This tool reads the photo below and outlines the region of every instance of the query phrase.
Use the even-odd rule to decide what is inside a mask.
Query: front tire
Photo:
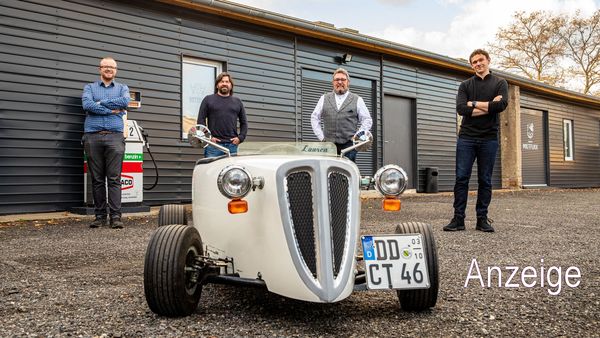
[[[157,314],[171,317],[186,316],[192,314],[196,309],[201,296],[202,286],[199,282],[201,278],[201,271],[194,267],[197,256],[202,255],[202,243],[199,233],[195,228],[185,225],[167,225],[158,228],[151,237],[146,253],[144,267],[144,288],[146,300],[151,310]]]
[[[398,225],[396,229],[396,233],[420,233],[423,238],[430,284],[430,288],[426,289],[408,290],[398,290],[397,293],[401,308],[410,311],[419,311],[434,307],[437,301],[439,286],[439,275],[437,251],[432,229],[430,225],[417,222],[409,222]]]
[[[179,204],[168,204],[160,207],[159,211],[158,222],[158,227],[173,224],[177,224],[188,225],[187,218],[184,206]]]

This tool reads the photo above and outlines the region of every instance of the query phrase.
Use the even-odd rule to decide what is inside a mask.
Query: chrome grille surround
[[[353,268],[360,213],[359,176],[355,168],[347,161],[336,159],[298,160],[288,162],[279,167],[276,174],[280,211],[286,239],[292,260],[300,277],[307,287],[324,302],[331,302],[338,298],[350,280],[354,281]]]

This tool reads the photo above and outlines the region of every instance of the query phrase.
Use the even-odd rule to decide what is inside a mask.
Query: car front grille
[[[331,228],[333,246],[334,278],[339,272],[343,254],[347,243],[346,238],[347,234],[349,195],[349,181],[347,176],[339,172],[331,172],[328,177],[329,205]]]
[[[315,278],[318,273],[317,269],[318,243],[318,227],[326,227],[331,239],[331,258],[333,262],[332,271],[334,278],[338,275],[343,259],[344,253],[348,246],[347,240],[349,223],[349,202],[350,190],[348,174],[340,171],[330,170],[327,176],[327,196],[318,196],[313,189],[314,183],[311,171],[297,171],[289,173],[286,177],[287,198],[295,240],[304,262]],[[328,201],[329,224],[316,224],[315,209],[315,200],[324,200]]]
[[[295,238],[303,259],[305,263],[314,276],[317,274],[315,248],[315,235],[313,210],[312,178],[309,172],[303,171],[301,172],[294,172],[287,176],[288,205],[289,204]]]
[[[307,288],[323,302],[332,302],[343,297],[348,290],[349,283],[353,283],[354,273],[356,244],[358,240],[360,210],[359,185],[359,169],[350,161],[324,157],[318,159],[310,158],[286,161],[279,166],[276,172],[278,200],[283,229],[291,260],[299,277]]]

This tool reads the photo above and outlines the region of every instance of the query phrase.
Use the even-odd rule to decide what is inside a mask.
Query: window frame
[[[565,161],[574,161],[574,126],[573,128],[574,121],[571,119],[563,119],[563,152]]]
[[[185,95],[186,85],[184,69],[184,64],[210,67],[214,67],[214,76],[210,85],[211,90],[201,98],[203,99],[206,95],[214,94],[214,89],[216,76],[227,69],[224,61],[206,59],[187,55],[182,55],[181,60],[181,81],[180,104],[180,121],[179,126],[181,134],[180,140],[187,143],[187,133],[184,129],[184,115],[186,104],[184,99]],[[197,112],[201,103],[197,103],[196,118],[197,120]]]

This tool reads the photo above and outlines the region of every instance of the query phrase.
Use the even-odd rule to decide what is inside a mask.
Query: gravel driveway
[[[380,210],[379,200],[366,200],[363,204],[363,233],[389,233],[402,221],[420,221],[433,224],[438,248],[441,284],[437,305],[432,310],[420,313],[400,311],[395,291],[356,292],[344,301],[334,304],[311,304],[284,298],[257,289],[215,285],[205,286],[198,310],[190,317],[175,319],[159,317],[148,310],[143,293],[143,263],[146,246],[152,232],[156,227],[156,216],[127,218],[124,230],[88,229],[89,217],[0,223],[0,336],[101,336],[105,337],[198,336],[230,337],[235,336],[333,336],[348,337],[404,336],[427,337],[452,336],[468,337],[475,336],[600,337],[600,189],[554,190],[549,189],[512,192],[495,192],[490,211],[497,233],[485,234],[474,230],[474,219],[467,219],[467,231],[452,233],[440,231],[452,214],[452,196],[448,194],[404,196],[402,213],[387,213]],[[464,287],[472,261],[477,261],[486,284],[488,267],[518,266],[519,270],[513,280],[519,287],[509,288],[504,285],[509,273],[503,270],[502,287],[493,279],[491,288],[481,286],[474,278]],[[539,277],[534,287],[524,287],[520,277],[522,269],[528,266],[546,272],[552,267],[561,267],[561,291],[556,296],[557,287],[541,286]],[[568,267],[577,267],[581,273],[579,286],[569,287],[564,280]],[[474,215],[474,196],[469,199],[468,215]],[[556,268],[550,277],[550,283],[557,283]]]

